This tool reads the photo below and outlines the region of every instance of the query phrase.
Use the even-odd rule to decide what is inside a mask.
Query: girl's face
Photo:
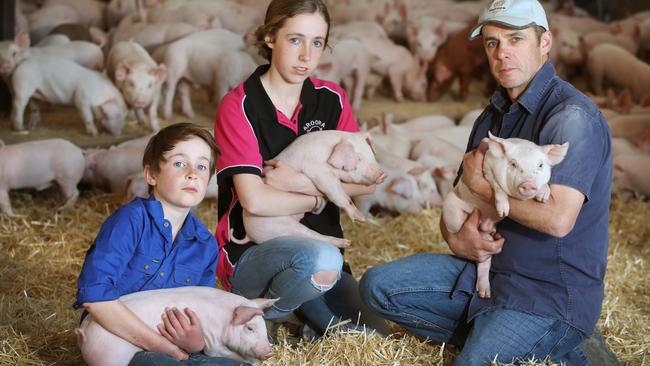
[[[319,12],[302,14],[286,19],[283,27],[279,29],[274,37],[269,35],[265,39],[266,43],[272,50],[272,57],[271,64],[286,82],[292,84],[301,84],[316,68],[325,46],[325,41],[328,29],[327,23]]]

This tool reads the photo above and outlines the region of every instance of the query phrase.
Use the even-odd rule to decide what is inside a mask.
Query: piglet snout
[[[269,352],[261,356],[261,359],[264,360],[271,358],[273,356],[273,352],[271,351],[269,351]]]
[[[530,196],[534,195],[537,191],[537,187],[534,183],[530,181],[527,181],[522,183],[518,186],[518,190],[521,195],[526,196]]]

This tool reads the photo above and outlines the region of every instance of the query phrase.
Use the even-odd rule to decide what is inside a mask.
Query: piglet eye
[[[538,168],[541,168],[539,169],[543,168],[543,163],[540,162],[538,166]]]
[[[516,161],[512,160],[510,162],[510,166],[513,168],[517,168],[517,164]]]
[[[245,327],[248,332],[253,332],[254,330],[253,326],[249,325],[245,325],[247,326]]]

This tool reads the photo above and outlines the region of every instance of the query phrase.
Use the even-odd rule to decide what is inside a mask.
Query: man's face
[[[550,32],[545,32],[538,43],[534,28],[530,27],[522,30],[518,30],[495,24],[487,24],[482,27],[482,37],[484,46],[490,66],[491,72],[498,83],[506,89],[511,99],[516,100],[526,88],[534,76],[547,59],[551,46],[552,41]]]

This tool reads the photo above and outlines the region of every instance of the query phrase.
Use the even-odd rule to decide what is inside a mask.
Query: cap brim
[[[499,17],[499,19],[493,19],[487,20],[476,25],[470,32],[469,37],[468,35],[469,40],[473,40],[478,37],[481,33],[482,27],[486,24],[490,23],[494,23],[502,25],[510,28],[517,29],[524,29],[536,24],[535,22],[531,22],[527,19],[515,17]]]

